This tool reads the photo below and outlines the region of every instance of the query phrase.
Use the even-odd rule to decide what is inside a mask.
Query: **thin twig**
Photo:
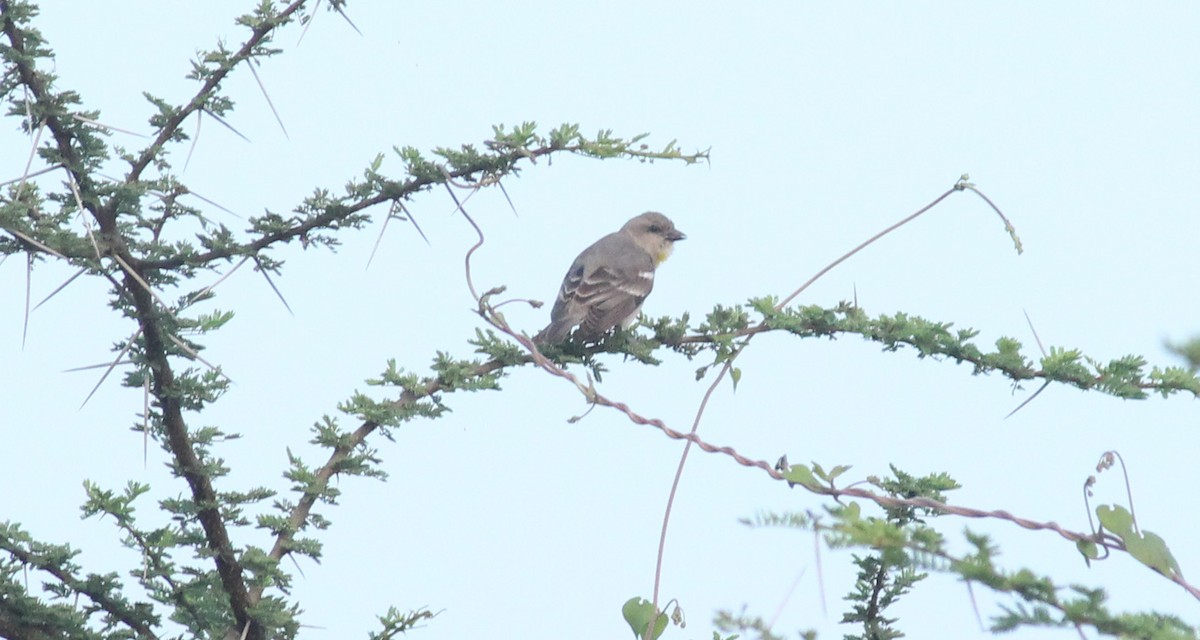
[[[1114,450],[1110,450],[1104,455],[1111,455],[1116,457],[1121,467],[1129,504],[1130,515],[1135,532],[1140,536],[1142,534],[1137,521],[1133,499],[1131,485],[1126,465],[1122,457],[1118,451]]]
[[[1012,224],[1003,213],[988,196],[981,191],[973,184],[969,182],[969,175],[963,174],[955,188],[972,191],[986,202],[1001,219],[1004,223],[1005,229],[1014,243],[1014,247],[1019,254],[1023,253],[1023,245]]]
[[[952,187],[925,206],[908,216],[880,231],[826,266],[819,271],[782,301],[775,306],[776,311],[781,310],[804,291],[827,273],[872,244],[930,210],[959,189],[956,187]]]
[[[460,201],[451,186],[452,181],[449,173],[445,167],[438,166],[446,177],[446,182],[442,183],[456,205],[457,209],[471,225],[478,235],[478,241],[471,247],[467,251],[465,257],[465,271],[468,288],[473,299],[478,302],[480,298],[475,288],[471,272],[471,257],[484,243],[484,236],[481,229],[463,207],[463,202]]]

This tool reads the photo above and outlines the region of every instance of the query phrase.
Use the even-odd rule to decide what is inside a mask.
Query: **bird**
[[[619,324],[627,328],[638,317],[642,304],[653,288],[655,269],[670,256],[676,242],[687,238],[665,215],[657,212],[647,212],[630,219],[616,232],[608,234],[581,252],[567,271],[552,310],[550,324],[533,338],[535,343],[545,345],[562,343],[572,336],[575,327],[574,338],[583,341],[594,341]]]

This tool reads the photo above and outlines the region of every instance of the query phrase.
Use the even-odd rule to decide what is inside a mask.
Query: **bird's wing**
[[[567,308],[571,309],[580,326],[579,335],[585,339],[594,339],[636,313],[653,288],[654,276],[654,259],[625,235],[614,235],[604,239],[580,257],[577,267],[569,273],[562,290]]]
[[[534,339],[550,343],[566,339],[573,327],[580,326],[578,336],[583,339],[594,339],[636,313],[653,286],[654,259],[626,236],[619,234],[609,234],[579,255],[564,278],[551,315],[552,323]]]
[[[637,312],[652,289],[654,273],[652,268],[637,270],[619,270],[602,267],[595,270],[581,282],[575,293],[575,298],[586,310],[586,315],[580,324],[579,333],[583,339],[594,339],[621,323]]]

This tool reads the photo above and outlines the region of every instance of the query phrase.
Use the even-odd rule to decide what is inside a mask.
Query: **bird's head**
[[[686,239],[686,234],[676,229],[673,222],[663,214],[655,212],[647,212],[633,218],[622,227],[621,232],[628,234],[640,247],[654,258],[656,267],[670,256],[675,242]]]

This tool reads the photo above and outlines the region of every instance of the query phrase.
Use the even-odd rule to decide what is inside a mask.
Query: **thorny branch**
[[[306,215],[280,224],[256,223],[258,238],[235,243],[218,234],[204,253],[187,250],[141,253],[117,219],[139,209],[137,200],[150,183],[144,182],[143,173],[158,163],[168,143],[179,140],[181,128],[189,116],[213,112],[212,103],[220,85],[235,68],[270,52],[263,48],[278,28],[288,23],[306,3],[300,0],[279,11],[264,3],[254,16],[242,20],[252,31],[237,51],[206,58],[199,89],[185,105],[176,108],[159,103],[161,120],[155,122],[158,136],[144,149],[130,158],[130,170],[120,182],[100,183],[91,180],[99,154],[85,155],[86,150],[104,148],[94,133],[79,124],[95,120],[75,117],[63,104],[62,94],[53,94],[48,77],[33,68],[38,57],[24,50],[25,34],[6,10],[1,30],[13,45],[10,60],[28,94],[29,121],[42,123],[52,134],[59,158],[47,156],[65,166],[75,203],[87,230],[88,248],[67,249],[75,239],[64,234],[60,247],[41,243],[16,228],[6,228],[19,239],[29,239],[21,248],[32,256],[39,252],[72,262],[106,278],[138,326],[148,388],[161,412],[161,430],[179,475],[188,483],[190,496],[233,616],[233,626],[255,640],[264,636],[264,627],[249,613],[263,595],[264,586],[250,587],[220,508],[220,497],[184,418],[178,376],[169,359],[175,347],[204,362],[172,333],[177,322],[173,311],[153,290],[151,283],[172,280],[168,273],[208,267],[215,262],[240,256],[257,261],[265,275],[270,266],[258,262],[262,250],[295,239],[308,243],[313,232],[356,225],[364,210],[377,204],[396,203],[438,183],[464,181],[480,185],[498,182],[499,177],[515,173],[519,163],[561,152],[595,157],[678,158],[690,163],[706,157],[706,153],[682,154],[672,144],[660,153],[635,144],[644,136],[622,141],[604,132],[591,141],[578,134],[578,127],[565,125],[546,138],[534,134],[534,123],[525,123],[508,134],[499,126],[495,140],[487,141],[487,155],[465,148],[463,153],[439,150],[451,163],[451,168],[432,171],[433,163],[398,149],[409,167],[407,179],[389,180],[370,168],[366,182],[348,188],[348,197],[305,201]],[[270,556],[277,560],[289,551],[296,530],[305,524],[317,497],[306,493],[287,519],[292,529],[278,535]],[[347,448],[337,448],[317,478],[324,484],[337,472],[337,465],[378,425],[364,424]],[[210,292],[213,285],[180,303],[183,308]],[[151,227],[157,244],[167,213]],[[110,258],[116,265],[106,269],[100,262]],[[188,191],[176,186],[174,194]]]
[[[4,544],[3,550],[24,564],[46,572],[76,593],[85,595],[136,633],[138,638],[153,639],[157,640],[157,636],[127,604],[113,599],[102,590],[92,588],[88,580],[81,580],[68,572],[58,563],[45,561],[39,556],[17,546]]]
[[[477,311],[486,322],[523,346],[528,352],[528,360],[551,375],[565,379],[576,387],[589,403],[612,408],[622,413],[633,423],[656,427],[669,438],[686,441],[688,447],[694,444],[704,452],[728,456],[740,465],[761,470],[774,480],[787,481],[783,474],[766,461],[747,458],[729,446],[718,446],[706,442],[697,435],[698,425],[707,401],[720,378],[709,387],[690,431],[686,433],[672,429],[659,419],[643,417],[624,403],[610,399],[598,391],[590,380],[586,384],[564,368],[542,355],[536,344],[527,336],[514,330],[489,301],[495,290],[479,295],[473,279],[470,258],[485,242],[483,231],[459,203],[458,209],[477,233],[478,241],[467,251],[465,273],[467,285],[478,305]],[[1105,534],[1088,534],[1065,529],[1054,521],[1043,522],[1016,516],[1005,510],[986,510],[949,504],[926,498],[898,498],[855,487],[844,488],[802,485],[812,492],[839,500],[844,497],[854,497],[872,501],[882,507],[912,507],[971,518],[984,518],[1004,520],[1029,530],[1048,530],[1071,542],[1088,541],[1109,549],[1126,550],[1120,538]],[[794,292],[775,308],[780,310],[819,277],[870,244],[929,210],[954,192],[967,189],[987,198],[964,178],[955,186],[915,213],[872,237],[828,266]],[[1200,589],[1186,582],[1180,574],[1167,576],[1196,598],[1200,600]],[[1001,218],[1020,251],[1020,245],[1006,217],[987,200]],[[768,329],[763,323],[753,329],[750,336]],[[495,370],[494,361],[480,367],[490,372]],[[655,604],[657,600],[658,574],[656,570]],[[731,369],[731,357],[722,373]],[[658,563],[661,568],[661,549]]]
[[[116,197],[105,197],[91,177],[77,146],[79,135],[53,106],[48,88],[29,59],[15,63],[22,84],[28,87],[38,109],[39,119],[51,132],[60,161],[80,195],[79,202],[99,224],[104,255],[123,263],[124,283],[117,292],[132,301],[145,342],[145,354],[152,372],[152,392],[159,401],[166,439],[188,485],[239,631],[244,629],[248,638],[262,638],[263,630],[247,612],[263,596],[263,585],[248,588],[218,507],[218,497],[190,438],[179,401],[174,395],[174,375],[168,357],[167,339],[171,338],[145,277],[150,272],[200,265],[240,255],[249,257],[276,243],[304,237],[314,229],[327,228],[374,205],[398,200],[440,182],[449,188],[456,179],[470,176],[478,171],[470,168],[447,171],[440,177],[415,176],[403,181],[386,182],[378,194],[347,205],[336,205],[300,223],[243,244],[237,244],[192,255],[146,260],[136,258],[120,240],[116,222],[120,203]],[[466,277],[483,319],[527,349],[528,357],[516,364],[530,363],[573,384],[590,403],[613,408],[634,423],[656,427],[668,437],[696,445],[701,451],[727,456],[742,466],[759,469],[775,480],[786,480],[769,462],[744,457],[731,447],[707,443],[696,434],[703,405],[690,432],[675,431],[660,420],[643,417],[626,404],[611,399],[543,355],[529,338],[512,329],[489,301],[492,292],[477,293],[472,280],[470,258],[485,240],[482,231],[456,198],[458,209],[477,232],[480,240],[466,255]],[[306,3],[299,0],[255,27],[243,46],[208,77],[189,103],[168,116],[154,141],[132,162],[124,184],[136,184],[190,115],[206,110],[206,102],[236,66],[254,59],[254,51]],[[899,499],[862,489],[803,485],[811,492],[839,499],[846,497],[865,499],[885,507],[918,507],[965,517],[1001,519],[1030,530],[1049,530],[1070,541],[1088,541],[1113,549],[1125,549],[1120,540],[1105,534],[1090,535],[1064,529],[1055,522],[1041,522],[1018,517],[1002,510],[986,511],[919,498]],[[343,463],[381,424],[366,420],[339,445],[315,475],[314,487],[326,487]],[[290,513],[286,530],[278,535],[268,557],[279,562],[290,550],[296,533],[306,524],[319,495],[308,491]],[[501,158],[509,167],[522,159],[534,160],[554,152],[586,152],[584,145],[551,146],[512,150]],[[392,403],[396,407],[409,406],[452,385],[436,376],[419,389],[405,391]],[[6,549],[21,561],[47,571],[79,593],[92,596],[75,578]],[[6,14],[0,21],[0,29],[15,51],[24,55],[24,36]],[[513,365],[494,360],[479,364],[470,374],[478,378]],[[128,617],[121,619],[142,637],[155,638],[151,630]],[[732,334],[747,339],[770,328],[764,323]],[[92,598],[107,611],[121,617],[121,605]],[[685,336],[680,343],[714,341],[715,336]],[[1200,591],[1173,575],[1172,579],[1200,600]],[[807,283],[778,305],[783,308],[805,288]],[[978,191],[969,183],[960,183],[954,189]],[[89,260],[100,256],[90,254],[66,257]],[[55,253],[50,247],[38,246],[38,250]],[[833,263],[812,280],[837,265]]]
[[[352,204],[330,207],[324,212],[283,230],[265,235],[251,242],[213,250],[193,255],[144,261],[141,265],[146,268],[157,269],[170,269],[185,265],[206,264],[215,261],[240,255],[253,255],[270,246],[303,237],[314,230],[328,227],[337,222],[349,218],[374,206],[395,201],[450,180],[472,176],[480,172],[476,166],[455,170],[444,170],[444,177],[425,176],[411,177],[403,181],[386,181],[379,194],[357,201]],[[586,151],[586,144],[559,146],[552,145],[510,151],[501,156],[501,161],[510,168],[522,159],[535,160],[541,157],[559,153],[578,153]]]
[[[230,73],[239,65],[253,58],[253,51],[266,41],[274,31],[290,22],[293,15],[307,4],[307,0],[296,0],[268,20],[264,20],[254,27],[250,35],[239,50],[227,59],[225,63],[209,76],[187,105],[179,109],[164,122],[158,135],[133,163],[124,181],[131,184],[139,180],[141,174],[162,152],[164,145],[174,137],[185,120],[194,113],[206,109],[206,103]]]
[[[151,390],[161,408],[163,429],[180,474],[185,478],[224,590],[228,597],[236,626],[248,639],[259,640],[264,637],[264,629],[248,613],[258,598],[250,598],[244,575],[219,507],[220,503],[210,477],[193,445],[175,386],[175,374],[171,367],[164,337],[169,334],[144,273],[156,269],[134,257],[120,237],[117,221],[122,198],[110,195],[106,202],[80,154],[82,133],[70,129],[62,111],[55,106],[49,87],[33,65],[35,58],[24,51],[24,34],[5,11],[0,27],[17,55],[11,59],[22,84],[27,88],[39,115],[52,133],[61,162],[78,188],[80,203],[98,223],[104,252],[122,264],[124,274],[123,283],[117,290],[130,297],[143,338],[147,365],[152,374]],[[164,122],[157,137],[132,164],[124,184],[136,184],[144,170],[162,153],[164,144],[173,138],[187,117],[204,107],[221,83],[236,66],[251,58],[251,53],[266,40],[273,31],[290,21],[290,16],[305,4],[305,0],[297,0],[275,16],[256,25],[238,53],[210,75],[187,105],[178,110]]]

